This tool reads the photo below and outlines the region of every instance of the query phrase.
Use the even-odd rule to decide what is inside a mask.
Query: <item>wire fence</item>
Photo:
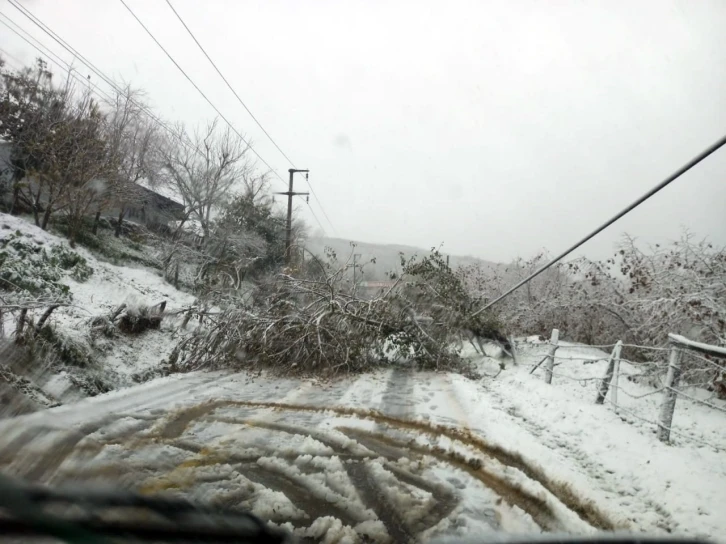
[[[663,442],[672,442],[671,436],[677,437],[683,441],[713,448],[718,451],[726,451],[726,436],[723,432],[726,413],[726,358],[721,347],[695,343],[679,336],[671,335],[668,347],[656,347],[617,343],[596,346],[560,343],[558,331],[553,331],[552,339],[529,345],[539,351],[544,349],[548,352],[531,367],[530,374],[540,369],[546,384],[569,383],[593,389],[593,402],[611,407],[624,421],[645,425]],[[636,348],[652,355],[651,360],[633,361],[620,356],[623,347]],[[683,406],[677,425],[673,425],[676,405]],[[608,349],[609,353],[597,353],[592,351]],[[594,364],[607,362],[604,373],[601,365]]]

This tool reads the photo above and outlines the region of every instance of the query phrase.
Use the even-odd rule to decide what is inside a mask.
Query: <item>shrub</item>
[[[93,269],[87,263],[85,258],[63,245],[56,245],[51,250],[50,262],[64,270],[69,271],[72,278],[80,282],[86,281],[93,273]]]
[[[159,330],[163,315],[145,306],[134,308],[128,308],[120,315],[117,326],[120,331],[126,334],[140,334],[148,330]]]
[[[14,233],[0,242],[0,290],[25,293],[35,297],[41,296],[61,300],[66,300],[70,299],[69,287],[61,283],[64,271],[54,263],[42,246],[30,238],[19,233]]]
[[[94,366],[94,360],[89,349],[85,344],[62,333],[50,325],[46,325],[39,332],[38,336],[41,341],[40,348],[45,351],[49,349],[58,357],[59,361],[68,366],[82,368],[88,368]]]

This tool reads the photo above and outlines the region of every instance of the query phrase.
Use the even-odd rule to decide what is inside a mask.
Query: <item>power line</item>
[[[282,179],[277,173],[251,145],[221,112],[199,87],[177,62],[173,57],[162,45],[153,34],[136,15],[124,0],[119,0],[134,18],[158,46],[205,100],[225,122],[230,128],[240,139],[259,159],[269,170],[276,174],[278,178]]]
[[[0,16],[8,22],[13,25],[14,29],[5,22],[1,21],[4,25],[35,48],[40,52],[49,58],[52,57],[56,59],[62,63],[67,64],[60,56],[56,54],[28,32],[4,13],[0,12]],[[39,48],[41,48],[47,52],[43,53]],[[37,46],[30,42],[33,41]]]
[[[25,63],[21,61],[16,57],[4,49],[0,47],[0,52],[4,54],[5,57],[14,61],[14,63],[20,67],[24,67]],[[2,15],[1,12],[0,15]]]
[[[25,7],[18,4],[12,0],[8,0],[10,4],[22,13],[27,18],[55,41],[63,48],[81,62],[99,78],[110,86],[116,92],[120,94],[125,93],[116,83],[73,47]],[[189,149],[193,149],[203,157],[203,152],[190,141],[186,141],[158,117],[145,105],[130,97],[130,101],[159,126],[165,130],[174,138]],[[71,65],[61,60],[66,67],[62,66],[17,32],[10,28],[17,34],[42,54],[47,57],[62,69],[72,69]],[[113,102],[112,98],[97,86],[91,83],[99,95],[103,95],[109,102]],[[4,16],[20,29],[21,27],[11,19]],[[43,46],[49,51],[47,47]]]
[[[80,83],[91,86],[96,95],[100,96],[111,102],[112,98],[95,84],[73,73],[78,71],[70,64],[65,61],[38,40],[34,38],[26,31],[6,15],[0,12],[0,15],[16,26],[17,30],[11,27],[4,21],[0,20],[0,25],[1,23],[31,46],[37,50],[41,55],[45,57],[61,69],[67,71],[70,76]],[[33,39],[38,45],[35,44],[29,40]],[[18,30],[24,33],[27,36],[23,36]],[[40,49],[42,46],[47,52]],[[21,62],[21,67],[26,64]]]
[[[202,52],[228,87],[232,92],[240,103],[272,143],[291,165],[295,167],[293,161],[288,157],[262,125],[246,105],[217,66],[179,14],[169,0],[165,0],[178,19]]]
[[[306,178],[306,182],[308,185],[312,194],[320,207],[321,210],[324,216],[330,225],[333,229],[335,232],[335,228],[325,210],[320,200],[314,190],[308,178]]]
[[[326,229],[323,226],[313,210],[313,209],[308,202],[308,206],[310,213],[311,213],[323,232],[325,232]],[[322,211],[322,206],[321,209]]]
[[[99,69],[85,57],[68,43],[64,40],[41,20],[25,7],[13,0],[7,0],[11,5],[49,36],[74,57],[79,60],[100,79],[110,86],[114,91],[119,92],[118,86]]]
[[[238,94],[210,56],[169,0],[165,1],[193,40],[239,102],[263,132],[272,143],[293,168],[298,168],[289,157],[281,148],[251,111]],[[306,177],[306,181],[321,210],[331,227],[334,227],[323,207],[321,202],[308,179]],[[308,206],[312,209],[308,202]]]
[[[725,145],[726,145],[726,135],[719,140],[674,173],[609,220],[572,246],[559,255],[554,259],[485,306],[473,314],[474,316],[486,310],[555,264],[576,249],[585,243],[628,213],[657,193]]]

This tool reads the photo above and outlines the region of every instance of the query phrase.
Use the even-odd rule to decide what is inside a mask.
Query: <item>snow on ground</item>
[[[607,353],[592,348],[561,343],[551,386],[542,381],[542,369],[529,373],[546,352],[548,345],[534,336],[518,348],[518,362],[499,373],[499,362],[467,353],[485,377],[475,381],[453,373],[412,373],[396,365],[390,370],[326,382],[243,373],[201,372],[170,376],[74,403],[0,422],[0,470],[32,480],[50,482],[101,481],[150,493],[180,494],[205,503],[251,510],[272,524],[324,541],[366,538],[379,542],[499,533],[566,532],[584,534],[600,529],[675,533],[721,540],[726,528],[726,414],[680,396],[677,402],[670,446],[656,440],[654,423],[661,397],[652,387],[632,380],[639,372],[638,366],[622,362],[616,410],[610,393],[605,405],[595,405],[595,387],[605,372]],[[66,278],[73,294],[73,305],[53,313],[52,322],[67,334],[83,340],[87,319],[126,304],[156,304],[166,299],[168,312],[189,305],[194,298],[171,287],[153,269],[109,264],[78,248],[95,272],[85,283]],[[129,385],[132,375],[156,365],[173,347],[174,320],[165,318],[162,329],[131,338],[120,336],[96,355],[119,385]],[[66,242],[15,217],[0,215],[0,238],[18,229],[47,246]],[[46,391],[60,397],[67,384],[62,374],[45,384]],[[693,398],[706,398],[707,391],[687,390]],[[709,399],[719,409],[725,404]]]
[[[530,375],[529,368],[541,360],[545,347],[532,349],[520,355],[521,371],[502,373],[497,379],[478,387],[458,376],[450,376],[457,396],[465,406],[475,405],[468,419],[482,435],[537,461],[556,477],[571,484],[579,495],[592,498],[597,504],[630,525],[650,531],[660,529],[686,534],[719,537],[726,528],[726,464],[723,459],[726,452],[726,414],[682,398],[678,398],[672,430],[672,446],[657,441],[655,424],[661,397],[653,388],[631,382],[626,378],[639,373],[637,366],[622,362],[617,412],[611,404],[598,405],[594,403],[598,381],[605,374],[607,353],[587,347],[559,348],[552,386],[543,382],[541,369]]]
[[[653,426],[623,411],[627,409],[647,421],[655,417],[659,394],[633,399],[623,394],[620,415],[609,405],[594,405],[595,379],[604,373],[603,352],[577,346],[562,350],[552,385],[545,385],[539,372],[528,373],[547,348],[542,344],[520,352],[520,366],[508,366],[498,377],[474,381],[454,373],[411,373],[400,368],[328,382],[274,378],[266,375],[203,373],[167,377],[135,387],[0,423],[0,464],[2,470],[57,483],[92,479],[155,493],[180,494],[202,502],[249,509],[275,525],[321,539],[370,537],[373,541],[493,534],[551,532],[589,533],[602,528],[659,534],[669,532],[720,540],[726,527],[726,477],[724,459],[724,414],[679,398],[673,430],[681,432],[669,446],[656,440]],[[637,396],[653,389],[624,380],[623,390]],[[477,359],[480,368],[494,375],[499,363]],[[624,362],[622,374],[638,372]],[[63,451],[61,458],[47,450]],[[54,428],[51,433],[32,430]]]
[[[130,307],[144,305],[151,306],[166,300],[166,310],[169,315],[162,321],[161,329],[148,331],[140,335],[130,336],[118,335],[111,340],[101,339],[93,355],[106,372],[105,376],[115,388],[132,385],[131,376],[154,368],[170,353],[178,339],[172,336],[179,326],[179,319],[173,316],[174,311],[189,305],[195,300],[192,295],[178,290],[164,280],[161,271],[134,265],[119,266],[102,260],[86,249],[80,246],[73,250],[84,257],[94,272],[86,281],[79,282],[68,275],[61,281],[70,287],[72,301],[70,306],[58,308],[52,315],[49,323],[61,330],[64,334],[83,344],[88,345],[89,319],[95,316],[107,315],[122,304],[126,304]],[[0,213],[0,239],[19,231],[47,249],[60,244],[68,246],[67,240],[39,228],[22,218]],[[53,377],[47,385],[48,391],[61,398],[71,382],[62,373]]]

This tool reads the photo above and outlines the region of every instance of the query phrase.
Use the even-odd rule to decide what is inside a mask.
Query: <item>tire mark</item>
[[[357,491],[364,505],[374,511],[386,528],[387,532],[394,542],[414,542],[414,534],[413,534],[397,511],[389,502],[387,498],[378,485],[375,479],[371,477],[368,467],[363,463],[351,463],[345,465],[346,472]]]
[[[412,443],[404,444],[384,435],[374,434],[374,438],[380,441],[412,451],[421,455],[429,455],[445,463],[465,471],[509,503],[518,507],[529,514],[542,529],[550,531],[557,531],[566,530],[559,521],[545,499],[533,495],[518,486],[484,470],[480,459],[473,458],[468,459],[459,453],[445,450],[441,448]],[[352,428],[339,428],[354,439],[370,437],[372,433]]]
[[[349,407],[319,407],[270,402],[229,401],[242,405],[281,410],[293,410],[335,413],[339,415],[354,416],[386,424],[394,428],[410,430],[422,434],[436,437],[443,436],[462,443],[479,451],[486,456],[494,458],[506,466],[518,469],[530,479],[538,482],[568,508],[577,514],[581,519],[595,528],[605,530],[624,529],[611,520],[609,516],[595,505],[592,501],[581,499],[566,482],[555,480],[546,474],[542,468],[531,463],[523,458],[519,453],[510,451],[496,444],[491,444],[468,430],[428,422],[407,420],[374,410]]]
[[[321,517],[334,516],[341,520],[345,525],[355,526],[359,521],[351,516],[349,512],[328,501],[318,500],[311,500],[310,490],[284,475],[273,471],[265,470],[253,465],[249,464],[240,466],[239,472],[248,479],[265,487],[273,490],[282,492],[298,509],[306,513],[310,518],[311,522]]]

